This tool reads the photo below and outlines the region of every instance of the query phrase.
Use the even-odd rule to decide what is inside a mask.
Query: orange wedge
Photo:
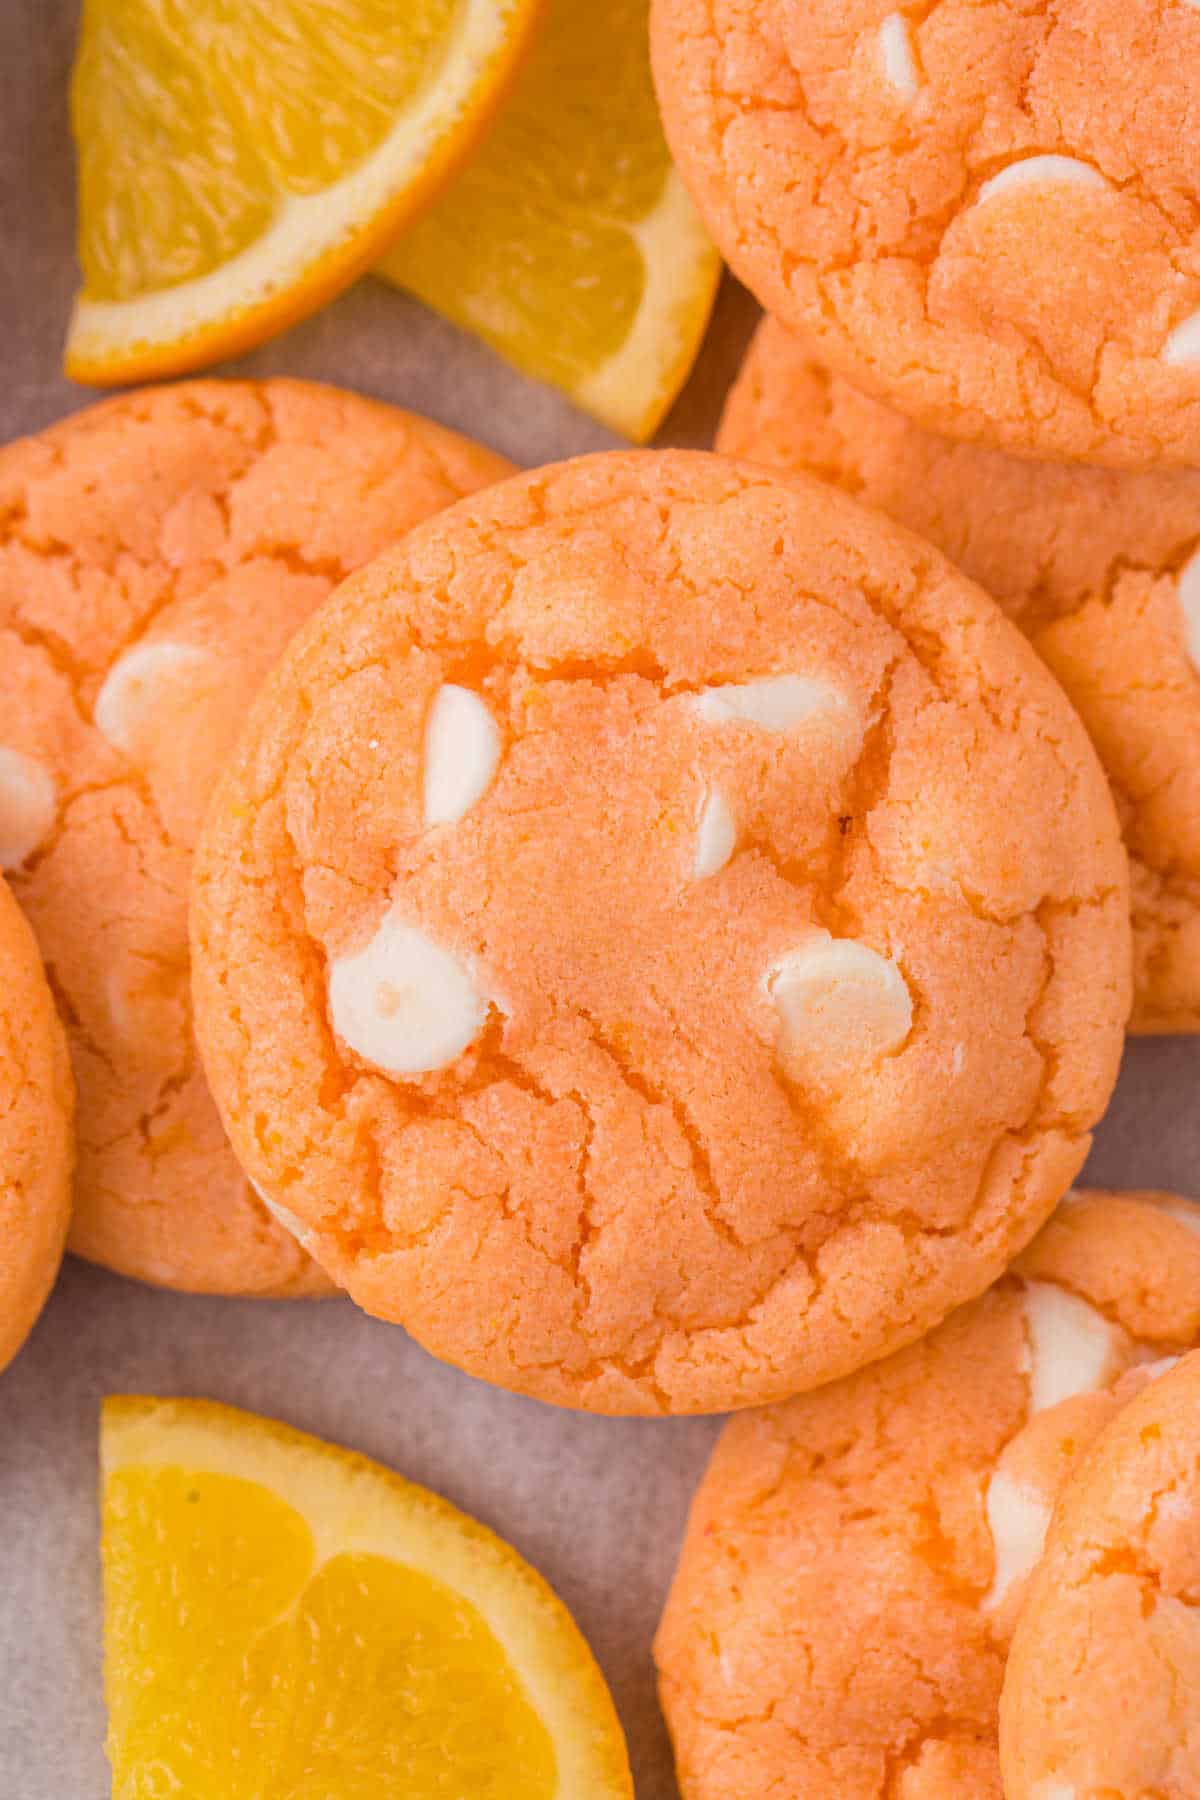
[[[79,168],[79,245],[83,276],[66,343],[66,372],[89,384],[121,383],[190,370],[253,346],[321,305],[374,262],[396,234],[451,179],[482,133],[515,71],[542,0],[262,0],[86,0],[71,99]]]
[[[492,127],[458,179],[386,255],[379,272],[484,340],[522,371],[553,383],[610,428],[639,442],[652,435],[685,381],[703,340],[721,265],[667,152],[651,78],[648,38],[649,0],[550,0],[528,56]]]
[[[563,1604],[510,1546],[442,1500],[366,1459],[265,1419],[202,1401],[122,1398],[106,1401],[102,1423],[102,1539],[106,1624],[106,1685],[114,1800],[176,1795],[196,1800],[349,1800],[396,1795],[409,1800],[633,1800],[624,1741],[606,1685]]]

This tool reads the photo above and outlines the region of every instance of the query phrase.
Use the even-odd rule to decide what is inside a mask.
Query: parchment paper
[[[284,1305],[182,1298],[127,1283],[69,1258],[52,1301],[23,1352],[0,1380],[0,1800],[102,1800],[109,1792],[103,1737],[95,1485],[97,1406],[105,1392],[198,1394],[253,1409],[348,1444],[435,1488],[513,1541],[568,1602],[604,1667],[629,1737],[639,1800],[675,1800],[669,1749],[656,1703],[649,1647],[692,1492],[716,1432],[717,1421],[610,1421],[557,1411],[489,1388],[429,1358],[398,1329],[370,1320],[347,1301]],[[40,427],[92,398],[61,378],[58,359],[74,278],[73,181],[65,98],[76,20],[72,0],[0,0],[0,440]],[[551,393],[508,372],[485,351],[383,285],[370,282],[226,373],[286,373],[328,379],[424,411],[529,465],[603,446],[614,440]],[[1099,1184],[1171,1187],[1200,1196],[1200,1110],[1195,1103],[1200,1045],[1157,1040],[1131,1046],[1114,1106],[1100,1133],[1087,1175]],[[755,316],[747,297],[727,282],[700,365],[661,441],[706,444]]]

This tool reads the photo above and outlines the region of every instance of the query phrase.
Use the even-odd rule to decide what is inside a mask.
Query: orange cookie
[[[752,1404],[830,1379],[915,1337],[994,1278],[1039,1225],[1076,1171],[1113,1081],[1128,1000],[1127,886],[1111,801],[1083,729],[1027,643],[937,551],[829,489],[693,452],[591,457],[516,479],[431,521],[341,590],[301,636],[267,688],[211,813],[198,860],[193,919],[198,1026],[217,1100],[244,1165],[334,1277],[369,1311],[403,1323],[431,1350],[481,1376],[555,1402],[608,1411],[683,1412]]]
[[[1072,1195],[1008,1276],[923,1341],[843,1382],[727,1425],[694,1502],[680,1562],[656,1642],[662,1698],[675,1745],[685,1800],[1001,1800],[997,1714],[1008,1644],[1059,1490],[1074,1463],[1161,1359],[1200,1340],[1200,1205],[1160,1194]]]
[[[67,1046],[32,934],[6,884],[0,879],[0,1370],[6,1367],[21,1346],[52,1287],[62,1255],[70,1210],[70,1181],[73,1158],[73,1091]]]
[[[896,7],[892,0],[653,0],[654,69],[668,139],[701,212],[730,263],[772,314],[810,334],[830,364],[933,429],[1022,452],[1136,467],[1200,462],[1200,187],[1193,141],[1200,110],[1200,12],[1187,0],[952,0]]]
[[[1154,1381],[1103,1432],[1068,1482],[1058,1502],[1042,1560],[1030,1581],[1006,1668],[1000,1711],[1000,1746],[1006,1800],[1193,1800],[1200,1794],[1200,1355],[1197,1351]]]
[[[35,930],[70,1037],[78,1091],[78,1169],[70,1248],[123,1273],[186,1290],[275,1294],[326,1291],[329,1284],[247,1188],[224,1138],[193,1047],[185,912],[192,847],[213,782],[261,677],[331,586],[419,519],[508,469],[494,456],[424,421],[335,390],[297,382],[239,383],[209,381],[122,396],[0,451],[0,863]]]
[[[727,453],[821,475],[930,539],[994,596],[1056,673],[1089,728],[1113,787],[1131,861],[1135,960],[1135,1031],[1200,1031],[1200,472],[1180,470],[1136,474],[1031,462],[930,434],[823,368],[797,339],[772,320],[763,322],[727,405],[718,443]]]

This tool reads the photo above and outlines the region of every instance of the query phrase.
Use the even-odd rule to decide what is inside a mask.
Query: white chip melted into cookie
[[[903,14],[895,12],[886,17],[879,28],[879,46],[885,75],[890,84],[904,100],[910,101],[916,97],[920,84],[909,25]]]
[[[488,707],[476,693],[456,684],[445,684],[438,690],[429,713],[424,742],[424,819],[426,827],[458,822],[481,797],[492,783],[500,758],[501,742],[499,729]]]
[[[976,204],[982,204],[1023,188],[1063,183],[1102,189],[1108,186],[1103,175],[1091,165],[1076,158],[1057,154],[1043,154],[1026,157],[1011,163],[983,183],[977,197]]]
[[[1029,1386],[1028,1416],[1029,1420],[1075,1398],[1107,1389],[1121,1371],[1124,1336],[1091,1305],[1053,1282],[1026,1281],[1022,1298],[1027,1345],[1022,1367]],[[995,1556],[995,1577],[984,1604],[989,1611],[1000,1607],[1016,1583],[1028,1575],[1041,1554],[1046,1530],[1053,1507],[1053,1494],[1017,1478],[1001,1463],[991,1476],[986,1492],[986,1508]],[[1016,1434],[1004,1453],[1026,1442],[1024,1431]]]
[[[57,790],[53,777],[42,764],[12,748],[0,746],[0,868],[6,871],[17,870],[49,836],[57,816]]]
[[[778,960],[767,973],[765,984],[779,1020],[778,1050],[785,1071],[795,1079],[830,1076],[850,1071],[900,1048],[912,1027],[912,999],[900,968],[891,960],[854,939],[834,939],[827,931],[815,930],[801,945]]]
[[[1177,594],[1183,617],[1185,649],[1194,668],[1200,674],[1200,549],[1183,566],[1177,579]]]
[[[131,749],[139,725],[160,699],[162,681],[182,668],[207,660],[208,653],[193,646],[166,641],[134,647],[114,663],[96,698],[92,714],[96,727],[114,746],[128,753]]]
[[[334,1029],[342,1041],[371,1065],[397,1075],[419,1075],[453,1064],[475,1039],[486,1021],[491,1003],[477,986],[466,964],[417,928],[388,915],[362,950],[330,963],[327,994]]]
[[[1169,1355],[1136,1366],[1134,1373],[1146,1383],[1155,1380],[1175,1367],[1183,1358],[1179,1355]]]
[[[262,1203],[278,1224],[304,1248],[307,1248],[307,1241],[312,1236],[311,1229],[295,1214],[269,1197],[257,1182],[247,1176],[249,1184]]]
[[[994,1573],[992,1586],[982,1603],[990,1611],[999,1606],[1016,1583],[1027,1576],[1041,1556],[1052,1509],[1045,1496],[1015,1480],[1005,1470],[997,1470],[987,1487],[986,1512],[994,1549]]]
[[[1097,1391],[1107,1385],[1118,1371],[1120,1341],[1113,1326],[1091,1305],[1053,1283],[1032,1281],[1025,1286],[1024,1309],[1030,1349],[1029,1373],[1031,1414],[1041,1412],[1072,1396]]]
[[[711,724],[746,723],[772,733],[786,733],[811,716],[847,708],[846,696],[823,679],[795,674],[783,674],[705,688],[696,698],[696,708],[702,718]]]
[[[1164,343],[1161,355],[1164,362],[1174,366],[1192,363],[1200,359],[1200,310],[1187,316],[1170,332]]]
[[[736,845],[737,828],[733,813],[723,794],[717,788],[707,788],[702,799],[698,819],[692,874],[695,879],[704,879],[718,872],[728,861]]]

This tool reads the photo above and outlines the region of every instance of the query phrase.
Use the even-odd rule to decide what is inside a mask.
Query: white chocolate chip
[[[57,793],[53,777],[40,763],[11,748],[0,746],[0,867],[6,871],[18,869],[47,837],[57,817]]]
[[[706,688],[697,696],[696,705],[701,717],[708,723],[751,723],[771,733],[785,733],[804,720],[816,714],[846,707],[846,697],[824,680],[789,674],[761,678],[747,682]]]
[[[1173,1368],[1182,1360],[1181,1355],[1168,1355],[1138,1366],[1138,1371],[1146,1381],[1153,1381]]]
[[[311,1236],[310,1231],[296,1215],[278,1203],[270,1200],[263,1196],[263,1203],[278,1223],[305,1248]]]
[[[1030,1800],[1078,1800],[1076,1787],[1055,1777],[1044,1777],[1036,1783],[1031,1791]]]
[[[897,964],[853,939],[838,939],[816,929],[804,943],[778,960],[766,974],[766,988],[779,1016],[779,1054],[787,1072],[800,1079],[816,1070],[826,1074],[850,1070],[899,1048],[912,1026],[912,1000]]]
[[[255,1193],[278,1224],[306,1249],[313,1234],[310,1228],[291,1211],[269,1198],[262,1188],[251,1178],[247,1177]]]
[[[489,1003],[476,986],[464,963],[416,928],[387,915],[364,949],[330,964],[328,991],[333,1026],[339,1037],[368,1062],[393,1074],[415,1075],[443,1068],[457,1060],[478,1034],[488,1017]]]
[[[1075,1395],[1093,1392],[1105,1387],[1117,1372],[1118,1339],[1115,1330],[1099,1312],[1077,1296],[1050,1282],[1030,1281],[1025,1287],[1024,1306],[1030,1351],[1030,1412],[1039,1413]]]
[[[94,722],[99,730],[116,748],[129,752],[139,723],[157,702],[157,689],[161,679],[185,665],[205,660],[208,653],[192,646],[164,641],[136,647],[125,654],[113,665],[97,696],[93,710]]]
[[[736,845],[737,833],[736,822],[727,801],[718,789],[710,788],[705,791],[699,812],[693,868],[693,878],[703,879],[716,873],[727,863]]]
[[[903,14],[894,11],[884,19],[879,29],[879,45],[885,76],[891,85],[904,100],[910,101],[916,97],[920,84],[914,55],[910,28]]]
[[[1155,1202],[1159,1211],[1174,1219],[1192,1232],[1200,1234],[1200,1203],[1180,1198],[1165,1198]]]
[[[492,714],[477,693],[455,684],[445,684],[436,692],[429,714],[424,741],[424,819],[426,827],[457,822],[486,791],[494,776],[500,754],[500,733]]]
[[[1177,593],[1184,620],[1185,648],[1193,666],[1200,674],[1200,551],[1196,551],[1180,572],[1177,583]]]
[[[1162,360],[1169,365],[1188,364],[1200,359],[1200,310],[1191,314],[1172,330],[1165,341],[1162,351]]]
[[[1041,185],[1069,183],[1084,186],[1104,188],[1108,185],[1103,175],[1091,165],[1076,158],[1054,154],[1039,154],[1014,161],[982,184],[978,194],[976,205],[1021,188]]]
[[[1029,1574],[1041,1556],[1052,1510],[1042,1496],[1018,1483],[1005,1470],[998,1470],[992,1476],[987,1487],[986,1512],[994,1548],[994,1573],[992,1586],[982,1605],[990,1610],[999,1606],[1015,1584]]]

